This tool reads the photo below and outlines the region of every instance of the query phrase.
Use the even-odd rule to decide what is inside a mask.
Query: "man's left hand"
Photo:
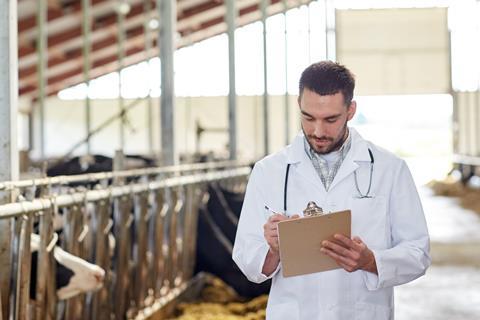
[[[334,238],[336,242],[326,240],[322,242],[321,252],[327,255],[337,262],[337,264],[348,272],[352,272],[358,270],[363,270],[377,274],[378,274],[375,258],[373,253],[358,236],[351,239],[341,234],[335,234]]]

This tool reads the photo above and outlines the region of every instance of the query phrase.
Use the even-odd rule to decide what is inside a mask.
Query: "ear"
[[[351,104],[348,106],[347,115],[347,121],[351,120],[354,116],[356,112],[356,101],[352,100]]]
[[[301,110],[301,94],[300,94],[297,99],[298,106]]]

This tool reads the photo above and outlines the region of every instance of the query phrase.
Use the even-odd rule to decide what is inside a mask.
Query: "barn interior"
[[[395,289],[395,319],[480,319],[480,170],[480,33],[480,0],[467,0],[101,0],[0,0],[0,320],[13,319],[264,319],[270,281],[258,285],[248,281],[230,257],[247,184],[254,162],[289,145],[301,130],[297,85],[302,71],[312,63],[324,60],[338,61],[355,73],[357,113],[348,124],[369,140],[407,161],[421,198],[429,231],[432,265],[424,276]]]

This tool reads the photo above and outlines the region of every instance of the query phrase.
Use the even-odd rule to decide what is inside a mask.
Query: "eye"
[[[330,123],[334,123],[339,119],[337,118],[329,118],[325,120],[327,121],[325,122]]]
[[[314,118],[308,115],[302,114],[303,118],[307,121],[312,121],[313,119]]]

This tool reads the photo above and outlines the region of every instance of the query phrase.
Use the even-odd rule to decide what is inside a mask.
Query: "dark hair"
[[[305,88],[314,92],[320,95],[332,95],[341,92],[343,95],[345,104],[349,106],[353,98],[353,93],[355,85],[354,75],[344,66],[332,61],[321,61],[311,65],[304,70],[299,81],[299,94],[302,95]]]

